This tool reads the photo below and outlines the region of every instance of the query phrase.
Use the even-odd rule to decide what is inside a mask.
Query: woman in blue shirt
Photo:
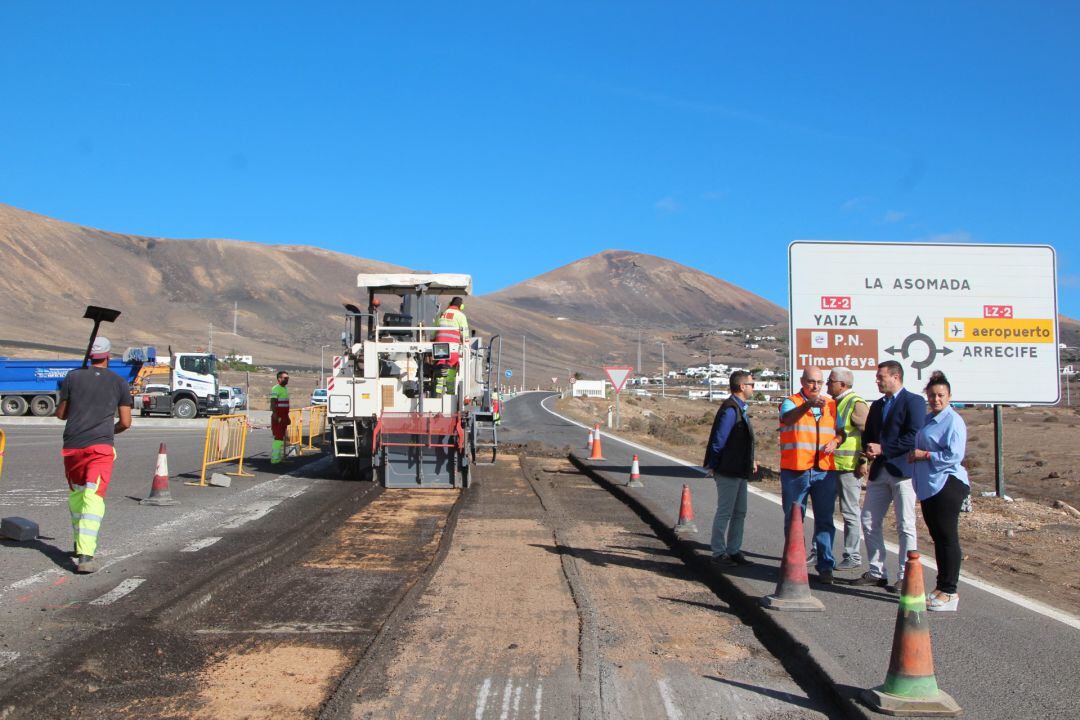
[[[966,423],[951,406],[951,387],[943,372],[934,371],[925,389],[930,412],[916,437],[915,447],[907,456],[913,467],[912,478],[916,496],[920,500],[924,519],[935,545],[935,554],[938,568],[936,588],[926,602],[929,611],[956,611],[958,606],[957,584],[962,557],[958,533],[958,520],[962,504],[970,492],[967,472],[961,464],[964,458],[967,438]]]

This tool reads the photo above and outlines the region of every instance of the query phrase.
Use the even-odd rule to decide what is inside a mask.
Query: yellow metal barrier
[[[189,485],[206,486],[206,471],[208,466],[238,461],[238,472],[226,474],[243,477],[254,477],[253,474],[243,472],[243,463],[249,426],[247,416],[238,414],[208,417],[200,481]]]
[[[298,455],[302,453],[303,439],[303,416],[304,408],[298,408],[289,410],[289,416],[290,422],[286,430],[285,447],[285,456],[294,455]]]
[[[310,450],[315,450],[315,441],[318,440],[321,450],[322,441],[326,428],[327,409],[326,406],[312,406],[308,408],[309,410],[308,445],[305,447]]]
[[[4,460],[4,456],[6,445],[6,435],[3,429],[0,429],[0,478],[2,478],[3,464]]]

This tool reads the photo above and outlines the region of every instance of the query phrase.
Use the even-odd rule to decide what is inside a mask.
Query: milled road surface
[[[808,696],[729,609],[689,572],[631,511],[560,458],[508,458],[496,466],[479,468],[470,491],[393,490],[332,479],[329,461],[316,459],[286,476],[259,475],[234,494],[263,493],[222,516],[211,501],[185,534],[186,544],[155,545],[156,532],[140,527],[135,505],[124,512],[136,527],[117,526],[116,537],[140,536],[147,544],[138,556],[120,560],[92,579],[65,575],[28,578],[29,597],[0,596],[0,608],[17,622],[4,624],[2,641],[19,647],[0,680],[0,718],[292,718],[399,717],[556,718],[827,717],[831,711],[825,700]],[[151,439],[128,437],[140,450]]]
[[[446,559],[409,617],[365,663],[356,683],[351,713],[343,711],[330,716],[369,719],[391,717],[426,718],[827,718],[829,705],[806,694],[731,611],[626,506],[559,458],[506,458],[467,494]]]

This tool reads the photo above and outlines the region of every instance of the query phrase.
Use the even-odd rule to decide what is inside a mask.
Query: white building
[[[606,397],[606,390],[608,383],[606,380],[576,380],[572,386],[572,397]]]

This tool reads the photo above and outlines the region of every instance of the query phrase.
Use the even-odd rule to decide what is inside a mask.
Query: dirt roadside
[[[1080,567],[1072,560],[1080,551],[1080,520],[1053,505],[1058,499],[1080,509],[1080,469],[1075,464],[1080,455],[1080,408],[1005,408],[1003,431],[1007,490],[1014,502],[981,496],[981,492],[994,490],[993,417],[989,408],[968,408],[960,411],[970,429],[966,462],[972,482],[973,513],[961,514],[960,530],[965,572],[1068,611],[1080,615]],[[699,465],[718,403],[659,397],[623,397],[621,404],[622,429],[616,434]],[[754,484],[779,495],[777,438],[774,406],[755,403],[749,410],[754,421],[758,457],[764,477]],[[575,420],[591,424],[605,420],[610,402],[602,399],[566,398],[556,401],[555,408]],[[930,545],[929,534],[918,511],[920,544]],[[889,533],[896,529],[889,515]]]

